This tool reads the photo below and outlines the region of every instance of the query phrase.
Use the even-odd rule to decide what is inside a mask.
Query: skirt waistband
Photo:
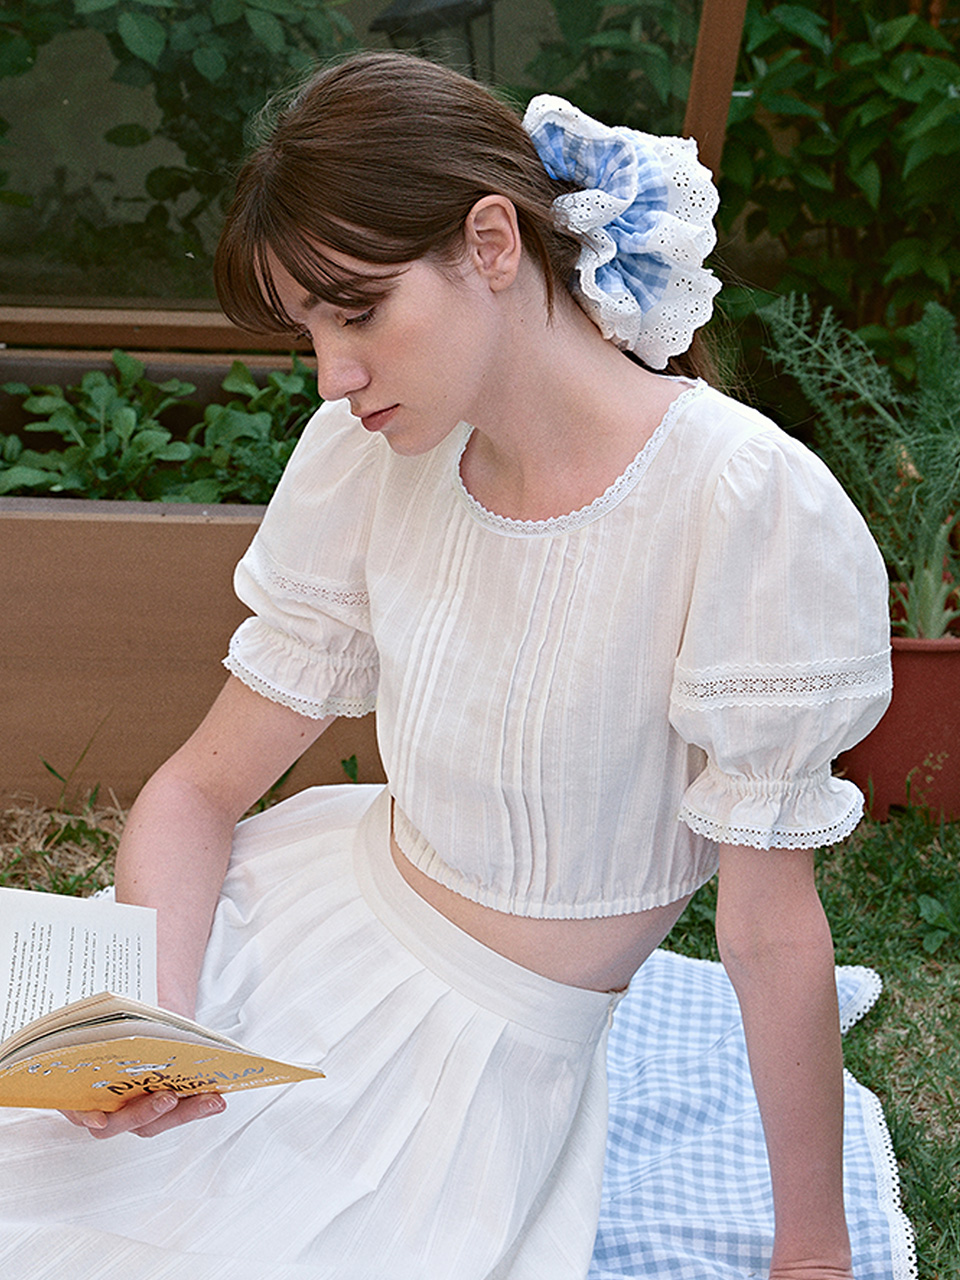
[[[460,929],[417,894],[402,876],[393,859],[390,846],[391,796],[385,786],[358,824],[354,853],[355,872],[362,893],[370,909],[404,946],[441,979],[483,1008],[543,1035],[577,1043],[595,1042],[606,1026],[622,994],[601,992],[564,984],[538,974],[502,956]]]

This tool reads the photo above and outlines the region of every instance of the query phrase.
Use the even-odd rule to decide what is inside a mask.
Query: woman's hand
[[[121,1133],[132,1133],[142,1137],[152,1137],[188,1122],[221,1113],[227,1104],[219,1094],[203,1094],[180,1096],[171,1092],[160,1092],[141,1096],[112,1113],[67,1111],[61,1113],[74,1125],[87,1129],[92,1137],[102,1139],[113,1137]]]

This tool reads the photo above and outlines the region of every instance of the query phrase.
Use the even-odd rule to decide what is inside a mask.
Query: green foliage
[[[894,0],[834,0],[826,7],[813,0],[749,0],[722,165],[720,222],[729,231],[740,218],[748,239],[771,236],[785,251],[777,293],[806,292],[821,306],[830,304],[845,323],[875,341],[919,315],[926,301],[938,300],[956,311],[960,287],[960,34],[957,20],[935,27]],[[698,25],[699,4],[646,0],[617,4],[596,0],[552,0],[561,39],[545,46],[526,70],[534,92],[561,92],[601,120],[654,132],[680,131]],[[756,290],[727,289],[723,306],[733,314],[753,309]]]
[[[630,0],[616,5],[598,0],[552,0],[561,38],[544,45],[525,71],[536,92],[562,93],[590,114],[612,125],[623,124],[649,132],[679,132],[689,86],[699,9],[694,0]]]
[[[786,4],[750,0],[722,167],[720,219],[728,229],[741,214],[750,240],[764,233],[779,241],[785,253],[779,291],[808,293],[819,307],[831,305],[846,325],[874,339],[919,316],[926,301],[939,300],[955,311],[960,293],[960,186],[955,179],[960,163],[960,39],[956,22],[936,27],[890,0],[836,0],[826,7],[809,0]]]
[[[85,28],[102,32],[117,60],[113,78],[120,83],[152,88],[161,119],[153,134],[140,123],[122,123],[106,133],[107,140],[119,147],[136,147],[156,136],[174,142],[183,155],[183,165],[155,167],[147,177],[145,194],[121,225],[136,228],[143,238],[138,253],[175,259],[186,253],[204,255],[202,220],[207,211],[218,212],[229,190],[231,174],[245,149],[245,124],[272,92],[303,75],[313,64],[353,46],[352,28],[338,9],[338,0],[114,0],[7,0],[0,26],[0,76],[28,73],[40,48],[62,32]],[[98,218],[84,218],[64,248],[66,260],[84,264],[104,261],[134,247]]]
[[[210,404],[205,409],[203,423],[192,428],[187,438],[194,451],[187,474],[191,477],[184,484],[171,490],[168,496],[178,501],[217,502],[229,500],[253,503],[267,503],[292,452],[303,426],[320,404],[312,374],[294,354],[291,372],[270,372],[262,389],[241,361],[235,361],[222,387],[237,397],[226,405]]]
[[[211,403],[182,440],[160,421],[166,409],[190,404],[195,387],[175,379],[158,384],[146,378],[143,364],[121,351],[112,352],[116,374],[88,371],[77,386],[66,388],[7,383],[2,390],[23,400],[23,407],[38,418],[23,431],[57,435],[65,441],[65,448],[28,449],[19,435],[0,436],[0,495],[60,494],[74,497],[212,503],[230,500],[254,503],[267,503],[307,419],[320,403],[311,373],[295,355],[289,372],[270,372],[262,388],[239,360],[221,385],[232,397],[226,405]]]
[[[147,381],[141,363],[117,350],[113,354],[116,376],[95,369],[84,375],[79,386],[65,390],[51,384],[32,388],[13,383],[3,387],[8,393],[23,396],[23,408],[39,419],[23,428],[27,432],[41,431],[58,435],[66,442],[66,448],[41,452],[25,448],[17,435],[2,441],[3,468],[0,472],[0,494],[27,490],[105,498],[129,498],[143,496],[148,474],[162,463],[184,462],[191,456],[188,444],[173,440],[172,433],[160,424],[159,414],[194,393],[194,386],[174,380],[159,385]]]
[[[942,900],[922,893],[918,899],[918,909],[923,922],[921,929],[924,950],[930,954],[936,953],[949,938],[960,939],[960,885],[944,886]]]
[[[896,388],[891,370],[880,364],[863,339],[841,326],[829,308],[816,321],[808,298],[779,299],[765,314],[774,343],[767,351],[773,363],[794,379],[816,414],[814,429],[817,448],[860,510],[877,541],[894,581],[894,622],[905,634],[939,638],[960,614],[956,583],[960,582],[960,549],[956,543],[960,506],[960,347],[953,318],[940,304],[928,302],[920,320],[905,330],[915,366],[915,384],[909,391]]]

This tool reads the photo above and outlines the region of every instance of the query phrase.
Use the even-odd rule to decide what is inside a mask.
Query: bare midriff
[[[391,834],[392,856],[403,879],[430,905],[471,937],[517,964],[553,980],[577,987],[607,992],[624,990],[633,974],[668,934],[689,900],[688,896],[666,905],[635,913],[584,919],[541,919],[504,913],[472,901],[433,880],[409,861]]]

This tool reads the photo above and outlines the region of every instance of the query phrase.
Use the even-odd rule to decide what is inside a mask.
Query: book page
[[[0,1042],[34,1019],[72,1001],[106,990],[148,1003],[156,1003],[156,914],[153,909],[117,903],[107,898],[84,899],[0,887],[0,976],[5,984],[0,992]]]

